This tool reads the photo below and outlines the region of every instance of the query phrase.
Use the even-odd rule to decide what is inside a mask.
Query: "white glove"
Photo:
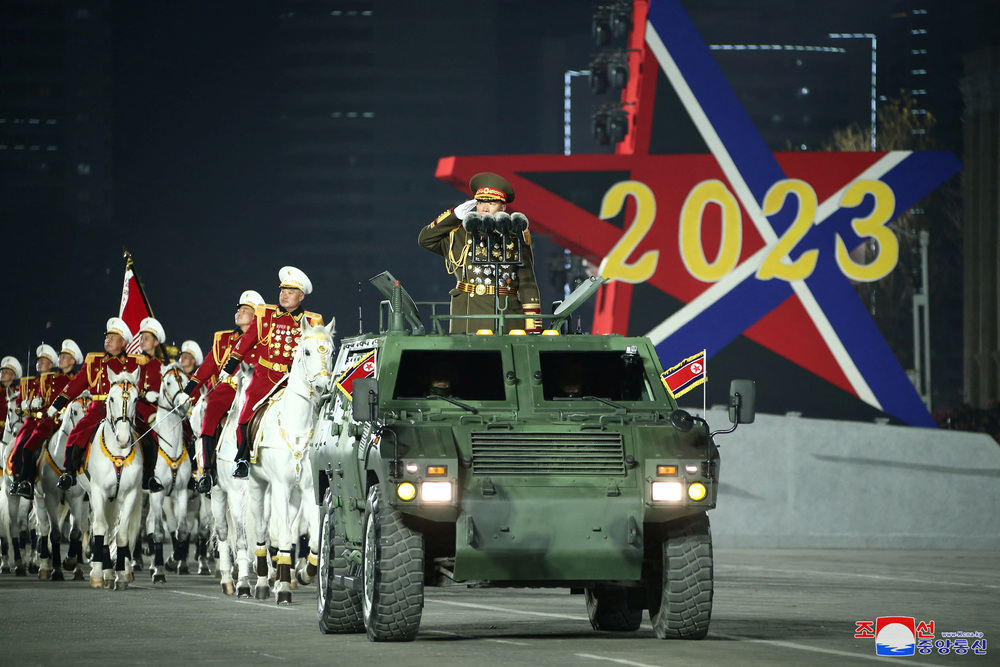
[[[183,405],[189,401],[190,401],[190,396],[182,391],[176,397],[175,401],[178,406]]]
[[[37,409],[42,406],[43,402],[41,397],[36,397],[31,400],[30,407],[33,409]]]
[[[221,370],[218,377],[219,377],[219,382],[226,380],[229,376],[230,378],[230,374],[224,370]]]
[[[156,403],[159,396],[159,392],[153,391],[147,391],[145,396],[147,403]]]
[[[477,200],[473,199],[465,202],[455,207],[454,212],[459,219],[463,221],[468,214],[476,209]]]
[[[50,406],[47,410],[47,416],[49,417],[53,417],[56,415],[57,411],[55,407],[54,406]]]

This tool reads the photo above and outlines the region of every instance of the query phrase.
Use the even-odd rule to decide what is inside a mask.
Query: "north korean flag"
[[[692,389],[707,381],[707,372],[706,351],[702,350],[701,352],[686,359],[662,373],[661,378],[668,390],[675,399],[681,397]]]
[[[351,393],[354,381],[358,379],[375,377],[376,366],[375,349],[357,361],[353,367],[340,376],[335,385],[351,400]]]

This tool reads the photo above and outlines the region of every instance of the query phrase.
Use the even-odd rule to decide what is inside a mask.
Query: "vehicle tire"
[[[710,621],[713,595],[713,555],[709,519],[705,513],[676,520],[668,524],[662,546],[662,557],[655,567],[650,568],[647,584],[649,595],[649,617],[657,637],[661,639],[702,639],[707,635]]]
[[[376,484],[368,493],[363,530],[363,607],[365,627],[370,641],[409,641],[415,639],[420,623],[424,597],[424,548],[423,535],[406,527],[399,512],[388,505],[381,496],[380,486]]]
[[[347,543],[336,535],[335,527],[336,523],[335,512],[332,508],[331,493],[328,489],[324,502],[321,527],[318,572],[317,609],[319,629],[325,634],[343,634],[363,632],[365,628],[363,619],[361,594],[352,590],[347,590],[333,583],[334,575],[348,573],[348,561],[343,555]]]
[[[622,586],[598,586],[593,589],[586,589],[585,594],[588,614],[592,627],[599,631],[634,631],[639,628],[642,620],[643,607],[639,604],[631,590]]]

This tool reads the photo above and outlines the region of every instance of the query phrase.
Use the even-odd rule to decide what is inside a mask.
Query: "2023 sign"
[[[709,179],[698,183],[688,195],[681,209],[679,223],[679,247],[682,260],[689,273],[698,280],[709,283],[717,282],[736,268],[740,258],[743,241],[743,218],[737,199],[721,180]],[[816,222],[818,203],[816,192],[807,182],[796,179],[785,179],[774,184],[764,197],[762,212],[766,218],[778,213],[794,198],[797,206],[795,219],[782,236],[769,244],[755,275],[760,280],[778,279],[792,282],[806,279],[814,272],[820,248],[807,249],[793,261],[789,257]],[[872,239],[879,246],[876,258],[868,264],[856,263],[841,236],[835,236],[835,259],[845,276],[860,283],[877,281],[892,271],[898,262],[899,250],[895,234],[887,227],[896,205],[893,190],[883,182],[875,180],[856,180],[848,186],[841,197],[840,206],[847,209],[860,206],[867,195],[873,195],[875,204],[869,215],[852,219],[852,228],[859,237]],[[656,201],[652,190],[642,182],[629,180],[616,183],[606,193],[602,201],[599,217],[606,220],[620,214],[629,195],[635,199],[634,217],[621,238],[604,259],[600,272],[605,277],[631,283],[645,282],[655,273],[659,259],[659,250],[649,250],[629,264],[628,259],[651,230],[656,217]],[[708,205],[718,206],[721,212],[721,239],[714,259],[709,260],[703,243],[702,224]]]

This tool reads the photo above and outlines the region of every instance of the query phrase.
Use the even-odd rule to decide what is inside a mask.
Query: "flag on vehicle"
[[[136,354],[140,351],[138,333],[142,320],[147,317],[154,317],[145,295],[141,284],[135,272],[131,255],[125,251],[126,264],[119,316],[128,326],[133,335],[132,342],[127,346],[126,353],[131,354]],[[166,342],[161,340],[161,344]]]
[[[707,371],[706,350],[702,351],[685,359],[681,362],[661,373],[661,379],[673,398],[679,398],[696,387],[705,383],[707,379]]]
[[[353,387],[353,381],[360,379],[374,377],[376,368],[375,350],[372,350],[366,355],[359,359],[356,364],[342,374],[336,382],[336,386],[345,394],[348,400],[352,400],[351,394]]]

